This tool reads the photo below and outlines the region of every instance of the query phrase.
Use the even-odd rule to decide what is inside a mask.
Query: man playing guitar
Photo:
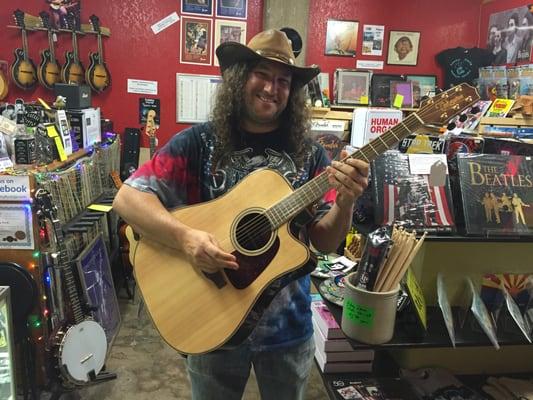
[[[191,262],[187,269],[196,269],[207,276],[216,273],[225,275],[244,267],[238,256],[209,231],[193,228],[175,217],[167,210],[218,199],[256,170],[265,168],[276,169],[295,190],[325,171],[330,190],[317,202],[316,212],[295,232],[299,239],[323,252],[335,251],[344,238],[351,224],[354,202],[367,185],[368,163],[355,159],[330,163],[324,149],[307,138],[308,113],[302,88],[320,72],[317,67],[298,67],[289,41],[283,31],[267,30],[254,36],[247,46],[234,42],[223,43],[217,49],[223,80],[218,91],[211,121],[185,130],[176,135],[156,153],[153,159],[142,166],[122,185],[112,207],[143,237],[174,249]],[[310,279],[307,273],[296,279],[282,279],[275,284],[282,287],[273,299],[250,336],[241,344],[231,349],[224,345],[203,354],[188,353],[187,366],[191,380],[193,399],[219,398],[240,400],[253,364],[262,399],[303,399],[314,353],[310,307]]]

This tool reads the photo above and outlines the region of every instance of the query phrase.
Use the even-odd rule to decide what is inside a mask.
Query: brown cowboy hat
[[[222,72],[229,67],[238,62],[246,62],[256,60],[268,60],[280,63],[289,67],[293,74],[293,80],[295,87],[302,87],[319,74],[320,70],[318,66],[300,67],[295,65],[295,57],[290,42],[285,33],[278,30],[270,29],[259,33],[252,38],[246,45],[236,42],[227,42],[223,43],[217,47],[216,52]]]

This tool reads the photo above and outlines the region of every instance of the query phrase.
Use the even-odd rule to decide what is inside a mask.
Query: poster
[[[206,65],[211,65],[211,61],[212,53],[211,49],[212,37],[212,23],[211,19],[186,17],[184,15],[181,20],[181,36],[180,40],[181,44],[180,61],[182,63]]]
[[[221,76],[210,75],[176,74],[177,107],[176,114],[176,122],[197,123],[207,121],[214,101],[218,84],[222,82]]]
[[[139,122],[143,124],[147,122],[147,117],[148,111],[152,110],[155,111],[155,115],[154,119],[156,124],[159,125],[160,123],[160,99],[144,98],[139,98]]]
[[[487,50],[491,51],[495,58],[495,65],[512,64],[521,61],[528,62],[530,58],[533,35],[533,20],[532,7],[524,6],[511,9],[489,15],[489,28],[486,46]]]
[[[363,25],[363,36],[362,53],[363,55],[382,56],[383,48],[384,33],[385,27],[381,25]]]

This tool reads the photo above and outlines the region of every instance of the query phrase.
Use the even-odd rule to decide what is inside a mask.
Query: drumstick
[[[416,241],[413,234],[407,233],[407,237],[405,241],[405,244],[398,258],[393,266],[391,266],[390,271],[387,277],[380,288],[380,291],[388,291],[385,289],[389,288],[391,283],[394,279],[411,252]]]
[[[394,255],[391,255],[390,262],[387,263],[380,277],[380,280],[376,283],[374,291],[382,291],[382,288],[385,282],[388,278],[401,255],[405,248],[406,243],[408,239],[408,233],[402,230],[399,234],[399,238],[397,242]]]
[[[421,247],[425,239],[427,232],[425,232],[419,240],[415,247],[412,250],[407,259],[404,263],[401,268],[398,272],[388,289],[390,291],[397,287],[397,286],[405,274],[408,268]]]

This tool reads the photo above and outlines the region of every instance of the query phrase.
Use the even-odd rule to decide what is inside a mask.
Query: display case
[[[15,384],[14,351],[12,321],[12,317],[10,297],[10,288],[6,286],[0,286],[0,398],[10,400],[16,397]]]

